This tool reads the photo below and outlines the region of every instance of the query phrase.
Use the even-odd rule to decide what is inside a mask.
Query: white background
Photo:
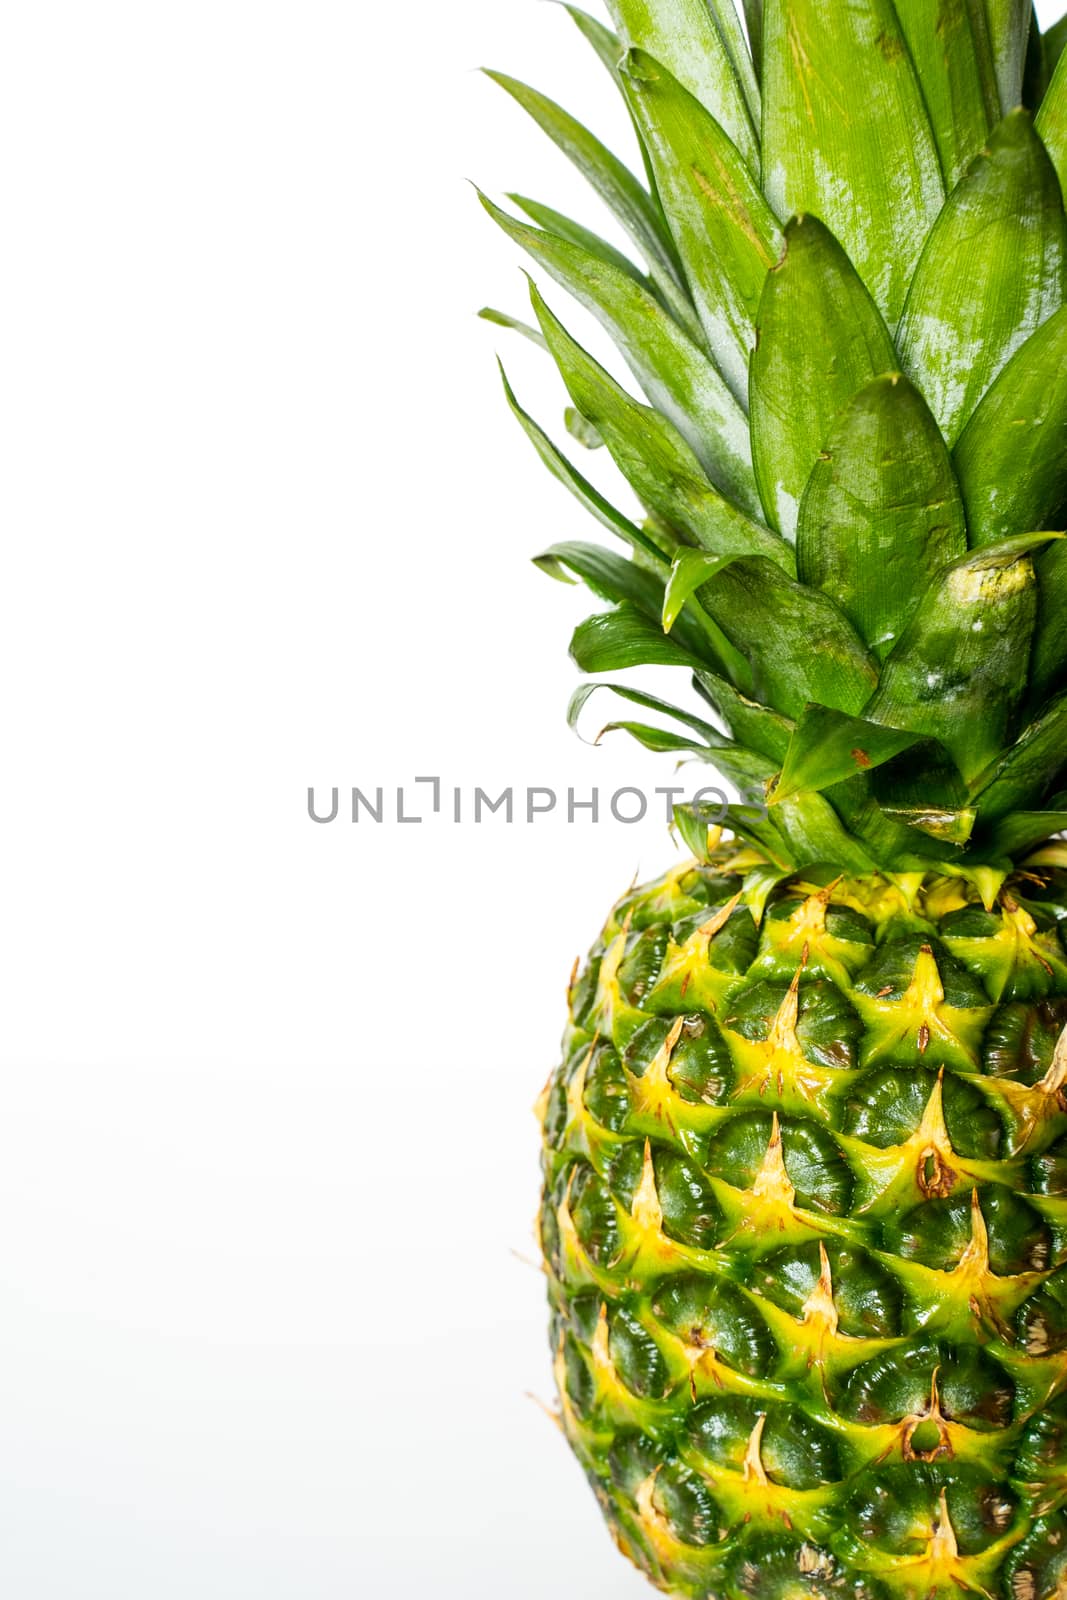
[[[525,400],[558,431],[562,397],[538,351],[473,319],[484,300],[523,312],[520,265],[463,180],[526,192],[597,220],[578,180],[503,95],[471,71],[484,60],[544,86],[625,147],[628,133],[608,81],[562,12],[519,0],[371,6],[315,0],[53,3],[0,6],[2,578],[0,586],[3,1096],[0,1111],[0,1591],[19,1600],[332,1600],[353,1596],[638,1596],[648,1591],[612,1552],[576,1466],[525,1390],[550,1395],[541,1279],[511,1252],[531,1254],[538,1140],[529,1108],[554,1057],[569,966],[635,871],[656,872],[674,858],[663,825],[312,825],[305,789],[406,784],[418,773],[471,789],[670,783],[670,766],[625,744],[585,747],[564,726],[570,629],[590,607],[528,565],[545,544],[593,531],[537,464],[500,400],[492,360],[499,347]]]

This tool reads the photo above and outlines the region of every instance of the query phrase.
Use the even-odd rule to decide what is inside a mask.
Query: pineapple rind
[[[563,1429],[589,1478],[619,1547],[661,1588],[699,1600],[920,1600],[963,1593],[1040,1600],[1067,1592],[1067,896],[1067,868],[1056,846],[999,883],[980,874],[792,875],[770,891],[754,851],[728,842],[623,897],[570,990],[564,1058],[542,1097],[545,1189],[540,1224],[552,1310],[552,1342]]]

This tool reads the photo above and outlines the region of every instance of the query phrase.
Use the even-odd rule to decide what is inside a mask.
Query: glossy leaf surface
[[[623,79],[650,159],[658,191],[671,223],[674,240],[712,355],[735,396],[747,403],[748,362],[755,335],[755,317],[766,276],[781,254],[781,234],[775,218],[739,152],[708,111],[655,60],[642,51],[632,51],[624,62]]]
[[[643,503],[683,536],[718,554],[764,554],[784,567],[792,566],[792,552],[780,539],[749,519],[714,490],[688,445],[664,417],[627,394],[604,369],[573,340],[533,287],[530,293],[541,328],[575,405],[601,434],[609,451]]]
[[[620,350],[649,400],[684,436],[713,484],[744,509],[759,514],[746,419],[713,365],[657,301],[629,275],[570,242],[520,223],[482,196],[483,205],[502,229],[549,271],[556,280],[599,319]]]
[[[877,376],[896,370],[897,354],[881,317],[840,246],[816,218],[805,218],[788,224],[784,258],[767,279],[758,315],[759,342],[751,363],[750,406],[754,466],[763,504],[770,524],[790,539],[795,534],[801,499],[812,470],[837,417],[856,392]]]
[[[1033,528],[1055,526],[1055,516],[1067,497],[1067,311],[1065,307],[1052,316],[1015,354],[987,394],[955,447],[954,462],[966,508],[972,546],[993,543]]]
[[[802,502],[797,535],[798,574],[802,582],[813,585],[833,598],[877,656],[887,655],[920,595],[940,568],[967,553],[967,538],[963,504],[945,443],[922,397],[905,378],[880,377],[860,391],[837,420],[815,465]]]
[[[931,232],[911,287],[897,337],[903,368],[923,392],[948,442],[953,444],[981,398],[1012,354],[1064,303],[1067,226],[1057,176],[1027,112],[1018,111],[1003,119],[952,195]]]
[[[884,668],[878,692],[864,714],[872,720],[921,733],[940,741],[953,757],[966,782],[975,779],[1003,747],[1025,687],[1019,658],[1032,636],[1036,612],[1036,581],[1030,552],[1045,542],[1045,535],[1030,535],[972,553],[933,582]]]
[[[945,199],[941,168],[922,93],[891,0],[828,6],[825,0],[766,0],[764,19],[763,100],[763,181],[769,199],[781,217],[809,212],[821,218],[844,246],[884,315],[895,324],[928,231]]]
[[[758,153],[754,123],[740,82],[707,0],[608,0],[608,7],[624,40],[631,46],[644,50],[657,59],[711,112],[752,169],[758,166]]]

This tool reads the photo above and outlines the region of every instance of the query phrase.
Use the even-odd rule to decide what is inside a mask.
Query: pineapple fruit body
[[[706,1600],[916,1600],[967,1593],[1036,1600],[1067,1594],[1067,1264],[1067,851],[1046,851],[996,888],[970,876],[796,874],[767,892],[759,858],[747,847],[724,844],[622,899],[572,987],[564,1060],[543,1094],[544,1192],[540,1226],[552,1307],[552,1342],[563,1429],[590,1480],[617,1543],[661,1588]]]
[[[572,993],[565,1062],[545,1093],[544,1241],[563,1426],[623,1547],[662,1589],[704,1600],[932,1600],[966,1593],[1003,1600],[1067,1600],[1067,849],[1067,737],[1067,20],[1041,34],[1027,0],[744,0],[745,31],[733,0],[608,0],[611,27],[571,4],[565,10],[622,97],[638,148],[630,166],[548,96],[509,76],[492,75],[591,184],[618,224],[612,238],[532,197],[485,209],[533,264],[533,326],[500,311],[487,316],[534,339],[559,371],[566,436],[546,432],[504,380],[508,403],[543,463],[614,545],[566,536],[536,557],[548,576],[586,583],[602,607],[574,631],[575,722],[603,676],[642,746],[713,767],[744,799],[728,809],[729,847],[689,808],[675,818],[695,863],[622,900]],[[683,670],[691,698],[679,705],[612,675],[646,664]],[[615,485],[580,461],[583,449],[619,470]],[[566,295],[588,315],[573,333]]]

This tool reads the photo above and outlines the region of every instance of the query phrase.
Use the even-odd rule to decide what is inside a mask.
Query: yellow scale
[[[1059,1037],[1049,1069],[1037,1084],[1030,1087],[1010,1079],[965,1075],[965,1080],[977,1086],[991,1102],[1001,1101],[1010,1113],[1014,1124],[1013,1155],[1019,1156],[1025,1150],[1041,1143],[1067,1111],[1067,1027]],[[1041,1197],[1033,1197],[1034,1203],[1041,1204]]]
[[[864,1562],[862,1556],[853,1562],[858,1568],[880,1575],[893,1575],[895,1592],[904,1600],[939,1600],[950,1596],[957,1600],[960,1592],[982,1596],[986,1600],[997,1600],[986,1584],[997,1582],[997,1571],[1008,1552],[1020,1540],[1021,1532],[1011,1532],[979,1554],[969,1557],[961,1555],[948,1507],[946,1490],[942,1487],[937,1505],[926,1520],[913,1526],[912,1538],[925,1541],[925,1549],[920,1555],[881,1556],[875,1561]]]
[[[850,1240],[856,1231],[848,1221],[808,1212],[796,1206],[796,1191],[789,1178],[784,1159],[781,1129],[777,1111],[773,1113],[771,1134],[765,1155],[749,1189],[743,1191],[713,1176],[709,1181],[731,1228],[728,1243],[747,1234],[766,1249],[785,1243],[806,1243],[825,1234],[833,1234]]]
[[[853,993],[852,999],[870,1035],[879,1042],[872,1060],[888,1057],[900,1046],[915,1050],[921,1058],[927,1054],[932,1043],[936,1043],[953,1064],[965,1069],[980,1070],[978,1047],[984,1027],[993,1010],[992,1005],[971,1009],[948,1006],[933,950],[925,944],[919,952],[911,985],[899,999]]]
[[[1013,972],[1038,967],[1050,978],[1067,978],[1067,967],[1058,948],[1055,930],[1041,935],[1034,918],[1007,893],[1001,899],[1001,927],[996,934],[971,939],[946,935],[945,943],[954,954],[965,952],[970,947],[983,949],[983,968],[989,968],[989,946],[1000,946],[996,964],[998,984],[994,998],[1000,999]]]
[[[945,1198],[976,1185],[995,1182],[1012,1184],[1019,1176],[1008,1162],[967,1160],[959,1156],[952,1146],[944,1115],[943,1095],[944,1069],[940,1070],[922,1117],[914,1133],[902,1144],[880,1148],[846,1135],[836,1136],[867,1196],[856,1210],[856,1216],[899,1212],[928,1199]]]
[[[743,897],[738,893],[681,943],[670,942],[653,992],[656,1000],[665,1002],[672,997],[693,1011],[701,1010],[715,1012],[730,989],[738,986],[739,974],[716,971],[711,958],[711,942],[729,921]]]
[[[1008,1335],[1007,1321],[1051,1273],[1047,1270],[1000,1276],[991,1270],[988,1242],[988,1231],[976,1188],[971,1199],[971,1237],[956,1266],[948,1271],[928,1268],[912,1261],[905,1262],[882,1255],[881,1259],[901,1278],[921,1309],[920,1326],[934,1328],[957,1327],[961,1337],[977,1323],[1003,1337]]]

